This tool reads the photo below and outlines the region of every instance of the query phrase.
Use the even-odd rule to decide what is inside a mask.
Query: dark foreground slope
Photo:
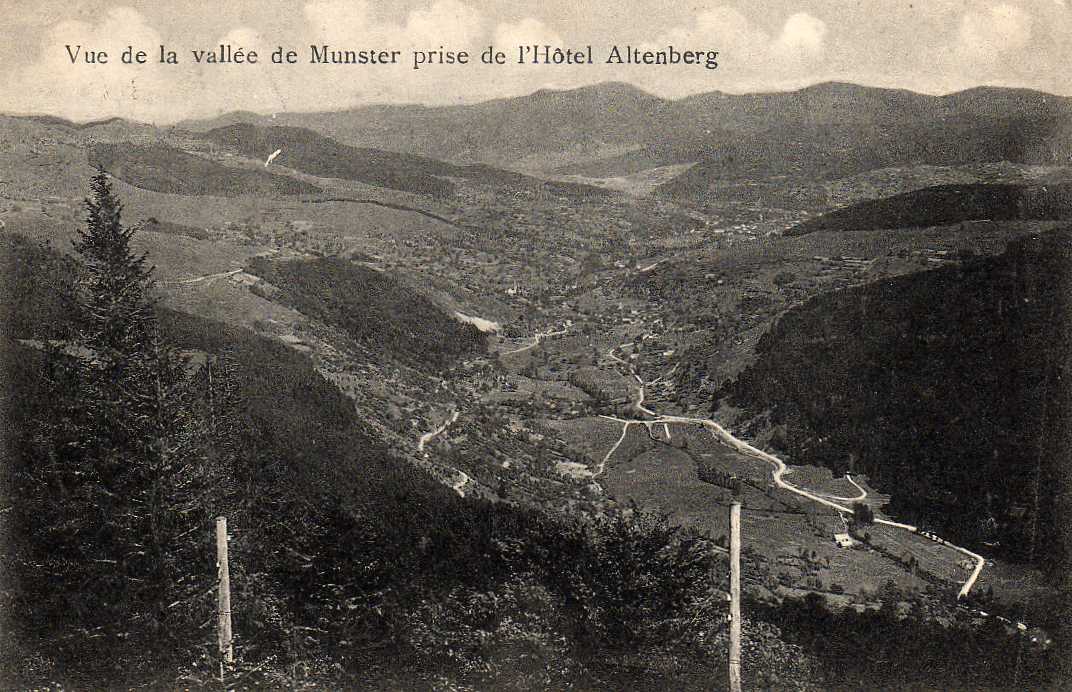
[[[316,373],[309,359],[272,339],[186,314],[160,310],[156,316],[167,341],[219,363],[216,372],[233,383],[237,397],[236,435],[218,449],[225,467],[222,507],[231,531],[231,577],[238,667],[229,680],[249,689],[313,688],[424,689],[445,685],[481,689],[529,689],[539,687],[634,688],[672,679],[676,688],[706,689],[705,681],[725,676],[701,650],[718,607],[712,592],[716,564],[707,540],[649,517],[578,521],[506,504],[462,498],[411,464],[390,455],[355,411],[351,401]],[[112,597],[103,590],[72,587],[67,572],[42,571],[42,565],[77,561],[79,556],[50,552],[50,529],[28,508],[25,491],[39,465],[48,463],[51,437],[42,433],[63,425],[65,410],[57,404],[54,359],[28,341],[71,340],[78,323],[76,304],[66,298],[78,268],[68,259],[10,234],[0,237],[0,335],[0,615],[0,688],[21,689],[56,686],[76,688],[216,688],[212,587],[182,605],[207,624],[176,630],[153,629],[155,620],[122,623],[119,636],[101,636],[98,605]],[[198,561],[177,567],[183,579],[212,581],[211,520],[195,540],[206,545]]]
[[[1072,184],[1037,186],[1006,184],[971,184],[934,186],[881,199],[862,202],[807,220],[788,230],[785,235],[800,235],[820,231],[846,231],[941,226],[972,220],[1060,220],[1072,217]]]
[[[866,473],[881,490],[891,495],[891,513],[904,520],[939,529],[955,541],[1013,558],[1037,563],[1059,573],[1068,537],[1061,534],[1072,523],[1067,467],[1070,414],[1070,327],[1072,308],[1072,230],[1012,242],[1003,255],[824,295],[786,313],[758,345],[759,360],[725,391],[732,402],[755,414],[770,409],[774,423],[786,424],[786,451],[794,461]]]
[[[189,315],[163,311],[158,316],[168,340],[184,348],[228,362],[241,399],[239,436],[227,456],[236,462],[226,508],[232,535],[231,568],[238,668],[229,680],[236,689],[280,689],[721,689],[726,678],[719,573],[707,540],[646,515],[579,520],[459,496],[384,451],[345,397],[317,375],[308,359],[273,340]],[[71,262],[9,234],[0,239],[0,275],[0,307],[4,338],[0,339],[0,503],[0,686],[17,690],[59,685],[76,689],[149,688],[217,689],[211,588],[190,606],[204,613],[204,627],[174,632],[148,631],[132,623],[125,639],[104,641],[66,627],[67,611],[41,617],[40,604],[65,599],[85,617],[93,618],[94,591],[55,592],[56,576],[27,581],[42,545],[27,545],[22,498],[10,492],[22,471],[40,461],[32,453],[43,441],[30,439],[38,423],[55,418],[44,354],[9,338],[66,339],[78,316],[63,297],[76,270]],[[777,608],[750,602],[746,607],[743,660],[748,684],[762,689],[903,688],[921,684],[912,672],[925,664],[929,686],[948,689],[1048,686],[1033,674],[1050,665],[1025,651],[1024,674],[1014,678],[1008,667],[987,665],[1018,642],[999,628],[980,633],[967,621],[945,628],[885,611],[879,616],[832,615],[812,601]],[[214,574],[210,547],[199,565],[182,565],[184,571]]]

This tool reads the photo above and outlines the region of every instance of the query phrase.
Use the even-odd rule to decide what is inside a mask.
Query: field
[[[974,567],[974,561],[950,548],[918,535],[883,525],[875,525],[868,528],[872,546],[906,563],[913,557],[918,565],[918,571],[928,574],[952,585],[962,584],[968,577]]]
[[[845,478],[834,478],[830,469],[824,467],[806,466],[791,466],[784,477],[796,487],[823,495],[842,497],[856,497],[860,491]],[[854,479],[859,483],[861,479]]]
[[[891,581],[901,589],[922,593],[936,577],[946,582],[945,589],[957,586],[969,573],[956,565],[964,557],[944,546],[899,530],[871,528],[873,549],[860,544],[854,549],[838,548],[831,536],[846,529],[834,513],[778,489],[772,497],[748,483],[743,487],[742,540],[748,556],[744,579],[759,589],[789,592],[799,584],[813,590],[847,594],[867,603]],[[650,440],[646,433],[630,433],[599,481],[613,498],[671,516],[677,522],[700,529],[723,541],[728,531],[728,508],[732,497],[729,490],[699,479],[695,458],[703,459],[710,467],[740,474],[743,469],[747,480],[761,485],[770,478],[770,465],[761,470],[756,461],[715,444],[716,449],[698,452],[690,434],[687,451]],[[914,572],[900,562],[901,554],[915,555],[920,563]]]
[[[609,494],[621,503],[636,502],[639,506],[669,515],[677,522],[698,528],[717,538],[726,533],[726,517],[723,508],[729,497],[729,491],[703,482],[697,477],[694,463],[690,457],[680,451],[664,445],[658,445],[654,448],[628,457],[628,448],[619,459],[608,464],[606,472],[599,480]],[[673,492],[667,492],[672,486]]]
[[[578,452],[586,463],[587,468],[594,470],[602,459],[606,452],[617,440],[620,434],[620,427],[611,421],[597,417],[580,417],[568,419],[546,419],[541,422],[567,445]]]

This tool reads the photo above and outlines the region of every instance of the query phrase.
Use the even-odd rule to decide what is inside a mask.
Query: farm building
[[[839,547],[846,548],[851,548],[854,544],[854,540],[850,537],[848,533],[839,533],[834,535],[834,539],[836,543]]]

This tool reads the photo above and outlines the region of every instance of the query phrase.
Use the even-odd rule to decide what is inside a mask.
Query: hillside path
[[[526,351],[536,347],[545,338],[552,336],[557,336],[566,334],[569,330],[568,326],[558,330],[548,330],[544,332],[536,332],[532,338],[532,343],[526,345],[509,351],[505,351],[500,355],[509,355]]]
[[[773,481],[776,486],[844,514],[852,514],[852,509],[836,501],[848,502],[861,500],[866,497],[866,491],[849,478],[850,482],[862,492],[858,498],[828,498],[802,489],[782,480],[789,467],[780,458],[757,448],[733,435],[712,419],[658,414],[643,406],[646,384],[632,364],[618,357],[613,351],[628,344],[610,349],[609,358],[617,363],[626,365],[631,376],[640,383],[635,406],[640,412],[653,416],[654,420],[628,420],[606,416],[602,417],[624,424],[621,436],[597,467],[594,477],[602,474],[608,461],[624,440],[630,425],[639,424],[647,426],[650,432],[652,424],[663,424],[669,437],[669,424],[700,425],[707,429],[719,442],[742,454],[763,460],[773,465]],[[890,520],[876,518],[873,522],[925,536],[931,540],[951,548],[971,558],[975,563],[974,569],[959,591],[958,598],[968,596],[986,564],[983,557],[967,549],[930,534],[920,534],[918,527]]]
[[[459,411],[454,410],[448,419],[442,425],[431,431],[422,435],[418,441],[418,451],[423,451],[427,443],[437,436],[442,433],[451,425],[456,422],[459,416]]]

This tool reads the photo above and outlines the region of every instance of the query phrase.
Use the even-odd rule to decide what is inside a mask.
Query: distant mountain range
[[[664,166],[686,164],[690,167],[656,188],[656,194],[679,200],[704,202],[726,190],[720,183],[744,180],[789,181],[789,186],[814,185],[887,167],[922,165],[947,166],[1003,161],[1031,165],[1067,165],[1072,158],[1072,99],[1024,89],[981,87],[943,96],[830,82],[794,91],[735,95],[715,91],[675,100],[662,99],[627,84],[612,82],[568,90],[540,90],[528,95],[460,106],[378,105],[333,112],[258,114],[241,110],[210,119],[185,121],[166,130],[115,118],[80,124],[48,116],[27,118],[49,129],[63,128],[79,138],[105,142],[152,140],[167,131],[209,140],[259,159],[283,145],[285,155],[277,163],[321,177],[336,177],[418,193],[451,194],[450,178],[485,178],[500,175],[495,168],[546,176],[621,177]],[[516,180],[517,184],[538,185],[536,179]]]
[[[592,157],[617,147],[632,148],[645,137],[668,102],[625,84],[610,83],[567,91],[541,90],[522,97],[493,100],[472,105],[437,107],[414,105],[390,105],[368,106],[336,112],[308,113],[282,113],[271,116],[257,116],[247,113],[231,113],[209,120],[181,122],[180,127],[193,130],[207,130],[241,121],[264,125],[291,125],[311,128],[341,142],[358,147],[375,147],[453,161],[476,162],[515,167],[552,154],[588,152]]]
[[[713,92],[667,101],[623,83],[606,83],[567,91],[541,90],[528,95],[463,106],[367,106],[338,112],[277,114],[271,117],[236,111],[210,120],[181,122],[180,127],[202,131],[240,122],[308,127],[351,146],[371,146],[441,159],[598,176],[620,175],[660,165],[697,162],[701,165],[665,188],[668,194],[682,195],[716,175],[791,174],[834,176],[900,163],[954,163],[996,160],[1035,163],[1067,161],[1069,124],[1072,120],[1072,99],[1030,90],[982,87],[943,96],[826,82],[796,91],[737,95]]]

